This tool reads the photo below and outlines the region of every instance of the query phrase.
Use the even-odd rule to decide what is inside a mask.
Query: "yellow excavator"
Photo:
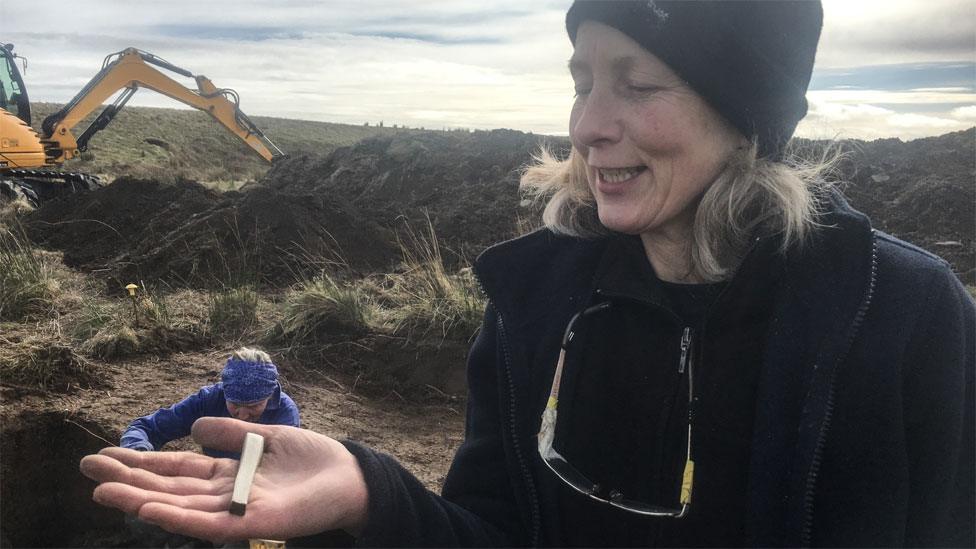
[[[77,157],[86,150],[93,135],[107,126],[140,87],[148,88],[207,113],[230,132],[236,135],[269,163],[285,156],[239,108],[239,96],[234,90],[216,87],[206,76],[195,75],[152,54],[131,47],[105,57],[102,68],[74,98],[58,111],[45,118],[39,133],[31,127],[31,107],[27,91],[17,61],[26,68],[26,60],[13,52],[14,45],[0,43],[0,167],[0,196],[13,197],[23,195],[34,204],[69,193],[96,188],[101,184],[95,176],[59,170],[62,163]],[[71,130],[113,95],[121,90],[114,102],[106,106],[77,138]],[[158,69],[162,69],[196,80],[197,89],[193,91]]]

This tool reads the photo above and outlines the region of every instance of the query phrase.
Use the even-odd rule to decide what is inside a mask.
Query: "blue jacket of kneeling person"
[[[189,435],[193,422],[202,417],[232,417],[228,410],[223,383],[217,383],[202,388],[196,393],[169,407],[160,409],[148,415],[138,418],[131,422],[121,437],[120,447],[151,451],[161,449],[166,443]],[[275,388],[264,411],[256,423],[300,426],[299,412],[296,403],[279,387]],[[207,456],[239,459],[239,452],[228,452],[206,448],[202,450]]]

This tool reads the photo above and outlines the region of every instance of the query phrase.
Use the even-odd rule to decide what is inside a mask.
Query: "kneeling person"
[[[277,369],[268,354],[259,350],[245,347],[236,351],[228,360],[221,374],[221,382],[201,388],[198,392],[167,408],[163,408],[133,421],[121,436],[120,447],[149,451],[160,450],[166,443],[189,435],[194,422],[201,417],[230,417],[255,423],[300,426],[299,413],[296,403],[280,388]],[[214,457],[239,458],[239,454],[203,448],[205,454]]]

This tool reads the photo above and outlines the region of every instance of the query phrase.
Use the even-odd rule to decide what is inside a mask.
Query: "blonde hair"
[[[259,349],[245,346],[238,349],[232,354],[232,358],[246,362],[256,364],[272,364],[273,362],[269,354]]]
[[[752,238],[759,235],[778,237],[780,252],[801,246],[815,226],[819,207],[817,197],[827,185],[825,176],[841,157],[835,148],[827,147],[818,153],[802,155],[789,146],[783,160],[775,161],[758,157],[757,145],[754,141],[751,146],[738,150],[731,156],[723,170],[702,196],[695,214],[690,253],[692,273],[706,282],[728,279],[742,261]],[[536,163],[526,168],[521,178],[520,189],[534,201],[547,200],[542,217],[543,224],[555,233],[586,238],[593,238],[613,233],[599,222],[595,201],[587,184],[584,158],[573,148],[567,159],[561,160],[543,148],[535,158]]]

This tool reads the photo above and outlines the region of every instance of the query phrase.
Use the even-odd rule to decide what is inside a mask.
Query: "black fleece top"
[[[939,546],[976,546],[974,480],[976,305],[945,262],[924,251],[870,228],[866,217],[850,209],[840,196],[832,193],[808,247],[786,256],[773,302],[757,385],[744,513],[747,544],[755,546]],[[540,415],[545,406],[559,344],[567,322],[592,295],[593,272],[606,241],[584,241],[540,231],[486,250],[474,266],[489,300],[484,323],[468,358],[469,390],[465,440],[456,455],[440,496],[431,492],[389,456],[347,441],[346,446],[360,462],[369,492],[369,517],[356,546],[470,546],[559,545],[567,527],[561,519],[561,482],[541,462],[536,451]]]
[[[680,519],[640,516],[591,499],[566,486],[561,491],[564,546],[727,546],[745,544],[743,522],[757,379],[777,275],[774,256],[763,249],[753,250],[730,284],[676,284],[659,281],[650,265],[638,237],[620,236],[609,243],[597,271],[593,301],[610,301],[611,307],[582,318],[569,349],[561,393],[555,445],[565,458],[594,482],[623,493],[627,499],[677,509],[688,436],[688,373],[693,373],[695,406],[691,449],[695,467],[693,499],[687,516]],[[685,365],[681,365],[681,341],[688,334]]]

